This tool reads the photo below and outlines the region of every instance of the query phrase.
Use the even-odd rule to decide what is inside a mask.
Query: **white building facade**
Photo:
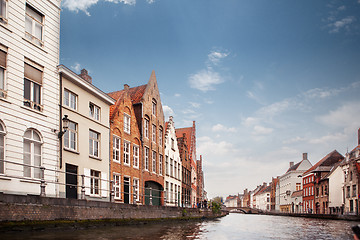
[[[291,197],[293,192],[302,190],[302,174],[312,166],[307,157],[307,153],[303,153],[303,160],[300,162],[294,165],[294,163],[290,161],[290,167],[286,173],[279,177],[279,208],[281,212],[295,212],[294,205],[295,207],[294,198]]]
[[[165,177],[164,179],[165,183],[166,205],[169,206],[181,206],[182,186],[182,164],[179,151],[173,118],[174,117],[170,116],[169,120],[166,124],[165,137]]]
[[[58,191],[58,185],[53,184],[57,181],[57,175],[55,171],[59,169],[58,154],[58,137],[56,133],[59,128],[59,81],[56,67],[59,63],[60,17],[60,1],[54,0],[2,0],[0,15],[0,191],[5,193],[24,194],[40,194],[56,198]],[[47,183],[40,187],[41,179]]]
[[[329,213],[332,214],[341,214],[343,213],[344,203],[344,190],[343,192],[344,185],[344,181],[345,177],[344,170],[342,165],[339,165],[334,167],[334,168],[329,174],[327,178],[329,179]],[[346,164],[343,165],[346,166]]]

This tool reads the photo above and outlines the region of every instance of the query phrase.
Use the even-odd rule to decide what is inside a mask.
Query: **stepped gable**
[[[317,170],[321,170],[318,168],[323,167],[330,167],[334,165],[339,162],[340,162],[345,158],[336,150],[335,150],[328,154],[318,162],[309,169],[302,174],[305,175],[311,172]]]

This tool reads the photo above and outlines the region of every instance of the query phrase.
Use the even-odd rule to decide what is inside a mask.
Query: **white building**
[[[77,198],[97,200],[109,200],[110,193],[109,188],[110,184],[109,180],[110,130],[110,124],[109,120],[110,110],[110,105],[115,104],[115,100],[97,88],[92,84],[92,80],[85,69],[78,75],[61,64],[59,68],[61,87],[61,116],[68,116],[69,121],[69,125],[68,129],[62,137],[60,142],[61,150],[60,161],[61,171],[66,173],[59,173],[60,182],[68,184],[59,186],[59,196],[69,198]]]
[[[256,208],[265,211],[270,211],[270,198],[271,186],[268,186],[264,188],[256,194]]]
[[[238,207],[238,205],[239,197],[236,195],[231,195],[227,197],[224,203],[225,206],[228,207]]]
[[[0,12],[0,161],[0,191],[5,193],[26,194],[40,194],[40,181],[43,176],[46,183],[44,192],[47,196],[56,197],[58,186],[54,184],[57,180],[55,170],[59,170],[58,153],[58,137],[55,131],[59,130],[59,81],[56,67],[59,63],[60,0],[2,0]]]
[[[281,175],[279,179],[279,208],[281,212],[295,212],[295,205],[294,198],[291,197],[293,192],[302,190],[302,173],[309,169],[312,165],[307,158],[307,153],[303,153],[303,160],[298,163],[294,165],[294,162],[290,162],[290,167],[285,174]],[[298,203],[300,204],[300,200]]]
[[[342,214],[344,206],[344,194],[343,190],[344,184],[345,175],[344,173],[343,166],[342,165],[338,165],[333,168],[327,177],[329,180],[329,206],[330,214]],[[345,167],[348,164],[344,164]]]
[[[166,172],[164,180],[165,180],[166,204],[168,206],[180,206],[181,202],[182,190],[182,164],[178,147],[177,140],[173,118],[174,117],[170,116],[169,120],[166,124],[165,139],[165,172]]]

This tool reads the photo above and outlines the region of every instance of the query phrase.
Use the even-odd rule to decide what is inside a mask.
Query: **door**
[[[70,198],[77,199],[77,183],[78,185],[77,179],[77,175],[78,167],[74,165],[68,164],[66,164],[66,198]]]
[[[124,177],[124,203],[130,203],[130,181],[129,177]]]

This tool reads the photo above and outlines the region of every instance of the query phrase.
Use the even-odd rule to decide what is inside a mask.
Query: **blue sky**
[[[173,115],[176,127],[189,127],[195,119],[197,127],[197,155],[203,155],[205,179],[205,186],[209,196],[236,194],[246,188],[252,189],[263,182],[267,182],[286,171],[290,161],[299,162],[306,151],[313,165],[334,148],[343,154],[357,145],[357,130],[360,125],[360,0],[301,0],[296,1],[280,0],[197,0],[62,0],[60,63],[79,73],[80,69],[86,68],[93,79],[93,84],[106,92],[122,89],[125,83],[133,87],[147,83],[152,70],[155,70],[161,94],[162,102],[166,116]]]

